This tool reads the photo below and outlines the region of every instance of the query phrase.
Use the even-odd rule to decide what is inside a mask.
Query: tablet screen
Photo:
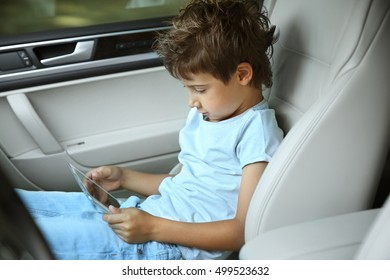
[[[116,198],[102,187],[94,181],[89,178],[82,172],[74,166],[68,162],[68,165],[80,188],[92,202],[106,212],[109,212],[108,205],[112,205],[118,208],[120,207],[120,204]],[[85,183],[88,182],[88,184]]]

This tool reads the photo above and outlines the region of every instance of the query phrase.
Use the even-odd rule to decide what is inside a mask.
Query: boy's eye
[[[198,94],[202,94],[206,92],[206,88],[203,87],[189,86],[184,85],[183,87],[187,88],[193,93]]]
[[[194,92],[200,94],[204,93],[205,91],[205,89],[201,88],[194,88]]]

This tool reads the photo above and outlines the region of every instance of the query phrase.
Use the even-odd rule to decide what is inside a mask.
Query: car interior
[[[245,228],[245,244],[239,253],[231,255],[232,259],[390,259],[390,203],[387,198],[390,190],[390,78],[390,2],[386,0],[264,0],[264,5],[276,30],[272,67],[274,80],[271,88],[264,91],[264,95],[275,110],[278,122],[286,136],[259,182],[249,207]],[[189,110],[182,84],[170,76],[157,57],[150,49],[156,29],[170,28],[148,26],[141,30],[115,30],[111,26],[97,34],[93,28],[83,35],[75,28],[73,37],[66,37],[67,32],[49,39],[46,33],[34,41],[9,43],[15,38],[6,37],[0,45],[0,132],[1,206],[0,258],[8,259],[51,259],[50,250],[12,189],[78,191],[78,187],[67,167],[70,163],[85,172],[96,166],[113,164],[153,173],[177,172],[178,134]],[[20,215],[20,219],[8,217],[10,205],[19,209],[12,215]],[[19,57],[29,65],[15,65],[15,56]],[[118,197],[126,197],[132,194],[123,191],[113,193]],[[15,233],[31,232],[30,238]]]

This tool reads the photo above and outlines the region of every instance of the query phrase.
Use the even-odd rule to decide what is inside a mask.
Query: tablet
[[[90,201],[105,212],[108,213],[110,212],[108,208],[109,205],[112,205],[118,208],[120,207],[120,204],[116,198],[101,186],[91,179],[84,175],[84,173],[68,162],[69,168],[80,188]],[[90,182],[91,189],[84,184],[84,180]]]

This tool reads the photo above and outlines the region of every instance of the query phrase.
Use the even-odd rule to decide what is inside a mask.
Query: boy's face
[[[235,73],[227,84],[226,84],[207,73],[201,73],[197,74],[192,74],[189,80],[182,79],[184,86],[188,89],[189,97],[189,106],[198,108],[198,112],[203,114],[204,118],[212,122],[216,122],[228,119],[238,115],[244,112],[259,102],[260,94],[255,95],[256,100],[253,100],[254,95],[249,95],[246,87],[246,90],[240,81],[239,73]]]

